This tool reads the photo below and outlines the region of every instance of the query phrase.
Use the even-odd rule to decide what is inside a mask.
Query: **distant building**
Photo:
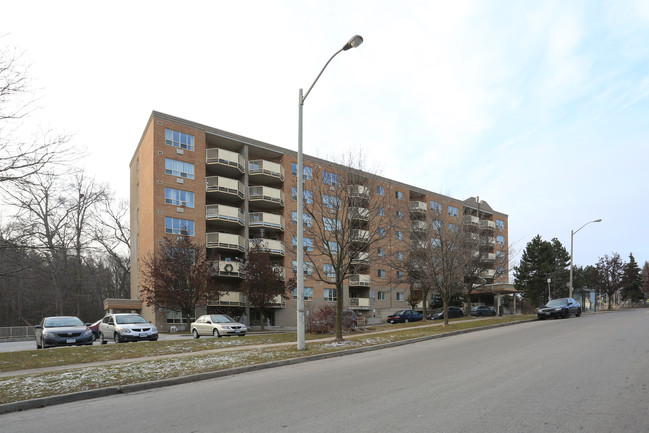
[[[297,203],[293,192],[297,185],[297,152],[154,111],[150,117],[130,164],[131,186],[131,299],[140,299],[140,259],[150,252],[165,236],[179,234],[192,236],[220,255],[218,278],[229,287],[229,293],[209,303],[207,313],[222,312],[235,317],[243,316],[247,299],[238,291],[244,278],[240,271],[251,239],[263,239],[278,265],[291,270],[296,259],[293,244],[295,217]],[[506,215],[473,198],[460,200],[385,178],[378,178],[385,183],[377,193],[389,193],[396,199],[409,201],[414,224],[419,224],[431,210],[448,212],[453,217],[490,231],[479,247],[491,258],[500,253],[498,247],[508,245],[508,220]],[[344,308],[354,310],[362,321],[369,319],[377,321],[398,309],[409,308],[406,300],[410,289],[407,284],[387,284],[381,276],[386,270],[369,260],[361,273],[348,281],[343,294]],[[334,287],[305,275],[305,298],[307,307],[335,301]],[[296,305],[295,296],[287,302],[279,299],[269,320],[271,325],[281,327],[296,327]],[[142,305],[142,315],[164,331],[183,322],[179,311],[157,311]],[[305,172],[316,164],[324,167],[333,163],[304,155]],[[497,277],[508,272],[497,272],[495,268],[484,273],[485,282],[507,282]],[[259,321],[259,314],[252,305],[250,321],[252,325]],[[305,176],[306,188],[318,188],[322,185],[309,185],[309,177]]]

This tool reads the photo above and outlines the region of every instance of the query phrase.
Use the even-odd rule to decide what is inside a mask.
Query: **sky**
[[[99,181],[108,183],[119,198],[129,198],[129,164],[150,114],[154,110],[297,151],[298,94],[309,87],[329,58],[357,33],[365,39],[360,47],[340,53],[329,65],[304,103],[304,153],[329,160],[351,149],[361,149],[370,165],[389,178],[459,199],[477,196],[508,217],[512,265],[517,265],[523,250],[536,234],[548,241],[556,237],[570,253],[571,232],[598,218],[574,235],[574,264],[593,265],[603,256],[618,252],[625,261],[632,252],[640,266],[649,259],[649,11],[647,0],[579,1],[344,1],[116,1],[110,2],[66,1],[3,1],[0,22],[0,44],[22,54],[40,108],[29,117],[30,126],[72,134],[72,144],[85,149],[85,158],[78,163]]]

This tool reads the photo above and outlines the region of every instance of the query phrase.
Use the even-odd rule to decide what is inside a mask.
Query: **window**
[[[340,198],[338,197],[324,194],[322,198],[323,200],[323,205],[330,208],[336,209],[340,209],[341,203]]]
[[[437,220],[433,220],[432,222],[431,220],[431,228],[434,230],[439,231],[442,227],[441,221]]]
[[[499,234],[496,238],[497,243],[504,246],[505,240],[504,236],[500,235]]]
[[[396,254],[396,258],[399,260],[403,260],[403,252],[401,251],[397,251]]]
[[[377,215],[382,216],[384,215],[384,208],[382,207],[377,209]]]
[[[173,175],[179,177],[190,179],[194,179],[194,164],[191,163],[178,161],[173,159],[165,158],[165,173]]]
[[[402,292],[396,292],[396,300],[399,301],[403,301],[404,299],[404,293]]]
[[[324,300],[329,301],[336,301],[337,299],[337,293],[336,289],[330,288],[325,288],[324,291]]]
[[[403,271],[398,271],[396,272],[397,276],[398,281],[399,280],[403,280],[405,275]]]
[[[190,236],[194,236],[194,221],[169,217],[165,217],[165,233],[172,234],[186,235]]]
[[[377,295],[377,299],[380,300],[385,300],[386,298],[386,292],[382,291],[378,291]]]
[[[338,183],[338,175],[325,171],[323,171],[323,183],[334,186],[339,184]]]
[[[323,273],[325,277],[335,278],[336,274],[334,268],[332,264],[323,264]]]
[[[304,190],[303,193],[304,199],[304,203],[312,203],[312,192],[308,190]],[[293,200],[297,200],[297,187],[292,187],[291,190],[291,199]]]
[[[431,242],[432,247],[437,248],[441,247],[441,240],[438,238],[433,238],[432,237]]]
[[[380,257],[384,257],[385,255],[385,250],[382,248],[378,248],[377,251],[377,255]]]
[[[311,262],[304,262],[303,266],[304,274],[305,275],[312,275],[313,273],[313,263]],[[292,261],[292,263],[293,273],[297,273],[297,261]]]
[[[312,301],[313,299],[313,288],[311,287],[304,287],[304,300],[307,301]],[[293,293],[293,299],[296,300],[297,298],[297,288],[294,288]]]
[[[313,238],[303,237],[303,243],[304,251],[312,252],[313,250]],[[292,242],[293,250],[297,250],[297,238],[296,236],[292,236]]]
[[[383,194],[384,196],[384,187],[382,186],[377,186],[377,194],[382,196]]]
[[[313,219],[310,215],[303,213],[303,218],[304,226],[307,227],[312,227],[313,225]],[[292,223],[297,226],[297,211],[292,211]]]
[[[385,234],[385,229],[380,227],[378,228],[377,229],[377,234],[379,237],[383,237]]]
[[[401,200],[403,196],[403,193],[400,191],[395,191],[395,198]]]
[[[396,231],[396,239],[401,240],[403,240],[403,233],[400,231]]]
[[[194,136],[187,134],[168,129],[165,129],[165,144],[173,146],[182,149],[193,151],[194,149]]]
[[[341,222],[338,220],[333,218],[329,218],[325,217],[324,219],[323,217],[323,225],[325,230],[328,231],[336,231],[341,229]]]
[[[378,269],[377,274],[378,277],[381,278],[385,278],[386,274],[386,271],[382,269]]]
[[[504,229],[505,227],[504,221],[499,219],[497,219],[496,222],[496,227],[500,229]]]
[[[192,208],[194,207],[194,193],[192,192],[184,191],[172,188],[165,188],[165,203],[174,205],[179,206],[184,206]]]
[[[498,266],[497,268],[497,272],[498,274],[503,275],[505,272],[505,268],[502,266]]]
[[[432,211],[436,213],[441,213],[442,209],[442,207],[441,203],[434,201],[431,200],[430,205],[431,212]]]
[[[396,211],[396,215],[397,219],[402,219],[403,217],[403,212],[401,211]]]
[[[323,240],[325,252],[330,253],[338,253],[339,251],[339,247],[337,242],[329,240]]]
[[[305,166],[303,166],[303,178],[307,180],[311,180],[312,178],[312,171],[311,167]],[[292,175],[295,176],[297,175],[297,163],[292,163]]]
[[[448,215],[451,216],[457,217],[459,214],[459,210],[457,207],[449,205],[448,208]]]
[[[497,251],[496,256],[498,260],[500,260],[504,259],[505,255],[503,251]]]
[[[166,322],[169,324],[179,324],[184,323],[183,321],[182,312],[178,311],[167,310],[166,315]]]
[[[453,233],[457,233],[459,230],[459,226],[457,224],[449,223],[449,232]]]

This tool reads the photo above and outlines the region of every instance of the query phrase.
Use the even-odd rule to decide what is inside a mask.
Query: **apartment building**
[[[286,274],[296,271],[297,152],[154,111],[151,115],[130,164],[131,188],[131,299],[140,299],[140,259],[153,250],[165,236],[182,234],[192,236],[218,257],[218,269],[215,276],[229,291],[218,299],[210,300],[206,313],[222,312],[239,318],[245,310],[247,301],[239,289],[245,276],[240,270],[252,241],[260,242]],[[372,190],[362,184],[350,186],[353,195],[370,201],[372,196],[388,196],[395,204],[395,209],[404,209],[413,233],[425,226],[433,214],[439,213],[480,231],[479,249],[493,266],[481,275],[487,283],[505,282],[508,269],[496,264],[508,261],[495,259],[508,251],[508,217],[477,198],[461,200],[367,173],[367,178],[372,178]],[[409,308],[408,299],[411,288],[402,271],[391,269],[381,257],[403,254],[400,249],[378,243],[356,258],[358,270],[347,280],[342,294],[325,278],[317,278],[305,268],[305,302],[308,310],[329,303],[334,304],[338,295],[343,295],[344,308],[354,310],[362,323],[379,322],[395,310]],[[307,193],[318,192],[328,187],[330,173],[341,168],[337,164],[305,155],[303,176]],[[266,324],[290,328],[296,325],[296,292],[290,300],[278,299]],[[156,311],[142,304],[142,314],[163,330],[183,322],[181,315],[175,311]],[[359,243],[369,231],[383,230],[366,224],[368,210],[356,206],[350,219],[359,220]],[[330,274],[330,264],[320,257],[309,260],[309,266],[317,266],[323,276]],[[249,304],[251,325],[258,323],[260,314]],[[306,237],[304,248],[309,249],[320,240]],[[396,237],[405,235],[398,231]]]

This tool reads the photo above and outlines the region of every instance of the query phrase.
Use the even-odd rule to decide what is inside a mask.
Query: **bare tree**
[[[246,263],[241,267],[246,277],[242,285],[242,291],[246,296],[248,300],[253,307],[259,308],[261,315],[261,329],[264,330],[264,319],[267,317],[266,312],[277,302],[277,298],[289,299],[295,284],[295,279],[293,278],[286,280],[284,275],[280,267],[272,262],[269,252],[257,241],[249,250]]]
[[[206,306],[210,299],[217,299],[221,291],[214,279],[214,267],[218,265],[214,259],[208,257],[205,246],[195,241],[189,236],[174,236],[165,238],[162,244],[142,259],[142,298],[146,305],[155,309],[168,309],[182,312],[183,316],[187,317],[188,325],[191,317],[194,313],[197,306]]]
[[[309,245],[298,246],[306,249],[305,257],[312,263],[317,259],[324,260],[328,266],[328,272],[316,266],[296,271],[312,273],[315,279],[335,285],[336,295],[336,311],[335,336],[337,340],[342,340],[342,317],[345,282],[350,278],[357,280],[369,277],[368,271],[374,245],[383,241],[385,235],[384,231],[390,228],[383,211],[387,206],[387,197],[376,194],[379,179],[363,167],[364,158],[362,154],[356,155],[349,153],[336,165],[321,165],[316,163],[312,171],[312,189],[305,185],[304,230],[305,240],[313,240]]]
[[[612,300],[615,293],[624,286],[624,263],[621,259],[618,253],[613,252],[611,256],[606,255],[598,261],[594,278],[602,291],[608,295],[608,310],[612,310]]]

